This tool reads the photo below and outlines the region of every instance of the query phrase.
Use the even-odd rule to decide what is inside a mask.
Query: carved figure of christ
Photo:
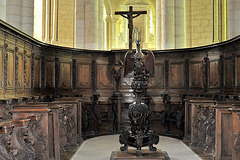
[[[117,11],[116,10],[115,15],[120,15],[125,18],[128,19],[128,23],[129,35],[129,50],[132,50],[132,41],[133,25],[133,19],[141,15],[142,14],[147,14],[147,11],[133,11],[133,7],[131,6],[129,6],[129,11]]]

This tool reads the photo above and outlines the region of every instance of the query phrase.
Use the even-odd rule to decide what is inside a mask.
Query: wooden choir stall
[[[50,45],[38,41],[0,20],[0,159],[12,160],[16,159],[63,160],[69,159],[85,139],[102,135],[116,134],[129,127],[128,108],[135,99],[131,85],[133,77],[123,75],[124,56],[127,50],[114,50],[108,51],[77,49]],[[154,50],[155,60],[155,77],[148,77],[148,89],[142,100],[149,106],[150,116],[150,128],[157,131],[159,135],[170,136],[180,139],[202,157],[218,160],[240,160],[240,50],[240,36],[224,42],[201,47],[167,50]],[[141,52],[146,53],[146,49]]]

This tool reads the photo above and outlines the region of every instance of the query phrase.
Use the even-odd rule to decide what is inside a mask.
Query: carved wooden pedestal
[[[170,160],[169,156],[168,156],[167,152],[163,151],[162,152],[159,148],[156,152],[150,152],[149,150],[145,149],[142,150],[142,156],[138,156],[138,158],[135,154],[136,150],[133,149],[129,149],[127,152],[123,152],[119,150],[115,151],[113,151],[111,156],[110,160]]]

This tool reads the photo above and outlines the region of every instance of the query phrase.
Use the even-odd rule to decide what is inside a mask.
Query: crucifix
[[[132,40],[133,24],[133,19],[141,15],[142,14],[147,14],[147,11],[133,11],[132,6],[129,6],[129,11],[119,11],[115,12],[115,15],[121,15],[123,17],[128,19],[129,36],[129,49],[132,50]]]

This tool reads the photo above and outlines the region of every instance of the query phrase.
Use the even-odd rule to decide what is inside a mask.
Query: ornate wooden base
[[[159,148],[156,152],[151,152],[147,149],[143,149],[142,152],[142,156],[137,157],[135,154],[136,150],[134,149],[129,149],[129,150],[125,152],[119,151],[121,150],[113,151],[111,155],[110,160],[170,160],[169,156],[168,156],[167,152],[163,151],[162,152]]]

